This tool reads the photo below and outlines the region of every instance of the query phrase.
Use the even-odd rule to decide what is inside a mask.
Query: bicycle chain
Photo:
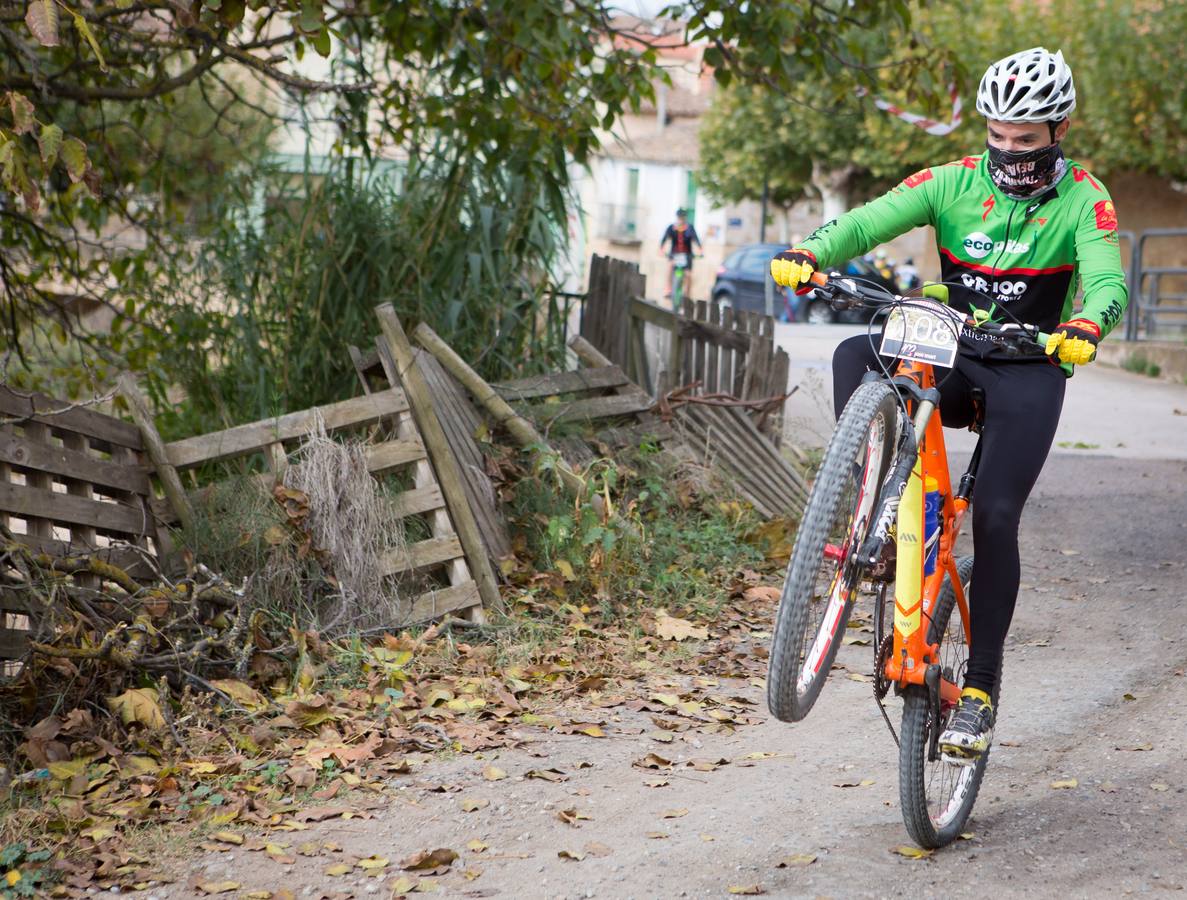
[[[877,649],[876,654],[873,687],[875,697],[880,703],[888,693],[892,683],[886,677],[886,667],[893,651],[893,634],[887,634]]]

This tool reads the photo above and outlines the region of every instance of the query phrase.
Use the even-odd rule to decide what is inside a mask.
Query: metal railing
[[[1136,240],[1131,232],[1120,232],[1118,236],[1130,242],[1130,261],[1127,272],[1127,282],[1130,298],[1126,316],[1126,340],[1154,340],[1164,337],[1180,338],[1187,334],[1187,292],[1174,293],[1171,287],[1177,278],[1187,284],[1187,265],[1173,266],[1149,266],[1145,264],[1148,240],[1177,237],[1187,240],[1187,228],[1158,228],[1144,230]]]
[[[600,205],[597,233],[599,237],[621,243],[641,242],[641,230],[643,215],[643,208],[636,204],[612,204],[606,203]]]

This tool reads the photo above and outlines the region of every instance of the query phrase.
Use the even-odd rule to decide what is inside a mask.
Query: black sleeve
[[[661,249],[668,241],[674,241],[675,237],[674,233],[673,226],[669,225],[661,238]]]
[[[693,241],[699,245],[702,243],[696,231],[695,226],[689,224],[689,234],[690,248]]]

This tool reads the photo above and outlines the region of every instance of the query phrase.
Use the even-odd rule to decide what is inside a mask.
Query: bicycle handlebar
[[[934,299],[947,305],[948,295],[947,284],[924,284],[921,297],[905,297],[893,294],[880,287],[864,287],[856,279],[838,275],[829,275],[820,271],[814,271],[808,281],[824,294],[834,308],[839,310],[861,306],[877,308],[888,307],[915,299]],[[963,327],[980,331],[998,338],[1018,349],[1045,349],[1049,335],[1039,331],[1036,326],[980,321],[973,315],[964,316]],[[929,294],[929,289],[940,289]]]

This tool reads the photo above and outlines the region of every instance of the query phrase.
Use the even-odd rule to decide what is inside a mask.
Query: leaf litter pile
[[[641,733],[641,728],[617,724],[622,710],[647,716],[654,727],[646,736],[667,744],[687,732],[727,733],[763,720],[751,699],[730,694],[719,678],[741,678],[758,685],[765,674],[765,648],[792,526],[786,522],[756,524],[752,511],[698,487],[668,491],[631,473],[632,481],[619,476],[597,520],[584,520],[580,509],[541,510],[535,500],[516,507],[515,556],[503,565],[508,614],[485,628],[451,620],[423,630],[329,639],[314,630],[289,629],[287,659],[177,686],[144,672],[104,683],[120,688],[48,714],[23,729],[11,769],[3,771],[6,794],[0,862],[0,896],[82,896],[97,889],[141,890],[170,879],[147,838],[158,825],[210,849],[237,847],[289,864],[299,856],[326,856],[326,876],[360,874],[381,877],[393,895],[432,889],[434,877],[453,872],[470,881],[478,870],[455,868],[455,850],[406,847],[402,858],[352,857],[331,843],[300,840],[311,823],[337,818],[369,817],[411,783],[437,753],[474,754],[521,745],[543,731],[600,740]],[[292,896],[290,889],[254,890],[234,882],[196,879],[189,887],[202,894],[235,894],[259,898]],[[634,762],[656,787],[674,775],[678,765],[658,751]],[[709,773],[730,760],[693,759],[679,767]],[[569,776],[559,769],[539,768],[525,777],[561,782]],[[561,820],[577,828],[586,815],[577,809],[561,811]],[[600,845],[572,851],[571,860],[604,852]],[[507,773],[488,764],[482,778],[497,782]]]

